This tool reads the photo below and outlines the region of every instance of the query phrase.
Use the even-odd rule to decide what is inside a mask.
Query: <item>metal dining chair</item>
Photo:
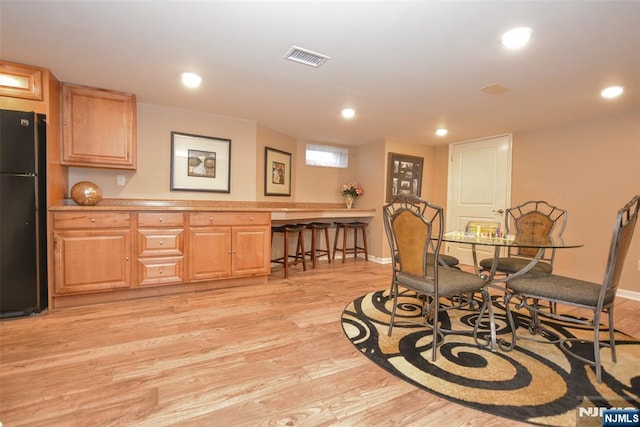
[[[385,230],[392,254],[392,289],[390,297],[394,299],[388,333],[391,336],[396,317],[401,287],[415,296],[422,305],[422,316],[425,322],[411,322],[431,328],[433,332],[432,361],[436,360],[437,347],[445,340],[443,332],[454,332],[443,328],[439,323],[439,313],[451,309],[469,308],[474,310],[478,308],[479,314],[473,329],[473,336],[477,344],[483,346],[478,339],[478,330],[486,309],[492,317],[491,305],[484,279],[475,274],[448,267],[434,261],[438,258],[442,242],[443,228],[443,208],[412,195],[398,195],[383,207],[383,217]],[[469,297],[479,292],[483,299],[481,305]],[[441,299],[446,299],[450,302],[446,305],[441,303]]]
[[[597,380],[601,383],[600,345],[610,346],[613,363],[616,361],[614,330],[614,302],[623,266],[633,235],[640,207],[640,194],[636,196],[617,212],[604,278],[601,284],[557,275],[531,276],[526,275],[507,281],[507,295],[505,301],[508,318],[512,332],[512,341],[507,349],[514,348],[517,338],[514,318],[510,302],[515,299],[515,308],[528,310],[531,316],[530,332],[535,333],[541,331],[540,317],[548,317],[572,323],[593,327],[594,332],[593,341],[594,359],[588,359],[572,351],[572,342],[589,342],[578,338],[560,340],[561,349],[572,356],[595,367]],[[546,311],[539,305],[539,300],[590,310],[592,314],[591,319],[579,318]],[[608,313],[609,344],[600,343],[600,317],[603,312]]]
[[[567,211],[552,205],[544,201],[529,201],[505,210],[505,234],[526,235],[534,235],[538,237],[547,237],[553,235],[561,237],[565,229],[567,220]],[[481,260],[479,264],[482,271],[490,271],[495,261],[496,267],[495,272],[507,275],[514,274],[525,268],[538,252],[537,248],[516,247],[508,249],[505,257],[501,257],[496,260],[489,258]],[[532,275],[544,275],[552,273],[555,256],[555,249],[545,249],[544,253],[538,262],[527,274]]]

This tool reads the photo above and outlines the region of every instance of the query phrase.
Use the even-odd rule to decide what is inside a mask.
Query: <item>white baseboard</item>
[[[630,291],[622,289],[618,289],[616,296],[637,301],[640,301],[640,292]]]

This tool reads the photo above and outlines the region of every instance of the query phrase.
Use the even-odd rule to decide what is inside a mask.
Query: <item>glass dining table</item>
[[[490,246],[494,247],[493,261],[491,270],[484,276],[487,282],[505,282],[508,278],[495,278],[497,263],[503,248],[530,248],[537,249],[536,255],[532,257],[529,263],[519,271],[507,277],[511,279],[525,274],[533,268],[544,255],[545,250],[550,249],[573,248],[583,247],[583,243],[579,241],[556,236],[541,237],[534,235],[509,235],[502,237],[494,237],[478,235],[455,231],[444,233],[441,241],[452,243],[470,244],[472,248],[473,263],[477,273],[482,273],[478,265],[477,253],[476,250],[477,246]]]
[[[579,241],[556,236],[542,237],[531,235],[509,235],[502,237],[485,236],[456,231],[452,231],[443,234],[442,241],[452,243],[469,244],[472,248],[473,263],[476,273],[485,279],[488,286],[496,285],[505,290],[501,284],[516,277],[523,275],[530,271],[544,255],[545,250],[552,249],[577,248],[582,247],[583,243]],[[536,255],[518,272],[502,277],[496,278],[497,262],[501,255],[503,248],[532,248],[537,249]],[[492,266],[488,272],[479,268],[476,250],[477,246],[490,246],[494,247]],[[490,314],[491,350],[495,351],[497,347],[496,326],[492,309]]]

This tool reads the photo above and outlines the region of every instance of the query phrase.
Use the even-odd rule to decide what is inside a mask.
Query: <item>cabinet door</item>
[[[189,264],[188,277],[189,281],[227,277],[231,275],[231,229],[228,227],[192,227],[189,231],[188,258],[188,266]]]
[[[62,163],[67,165],[124,169],[136,169],[136,105],[135,96],[130,94],[86,87],[67,84],[62,84],[62,91],[63,154]]]
[[[232,245],[232,273],[234,276],[239,275],[268,274],[270,269],[270,250],[271,246],[270,237],[270,228],[262,226],[233,227],[232,232],[233,236]]]
[[[86,230],[80,231],[62,230],[54,231],[54,291],[56,295],[103,291],[108,290],[127,288],[131,287],[131,233],[129,229],[102,229],[100,230]]]

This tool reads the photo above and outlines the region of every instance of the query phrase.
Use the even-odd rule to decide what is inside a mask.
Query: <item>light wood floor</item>
[[[148,426],[177,425],[207,426],[308,425],[377,425],[496,426],[518,424],[454,404],[423,391],[383,371],[358,352],[343,334],[339,318],[345,306],[360,295],[389,286],[390,266],[350,259],[346,264],[322,262],[316,270],[292,271],[288,280],[283,280],[281,267],[275,269],[267,285],[162,297],[62,310],[30,318],[8,319],[0,322],[0,421],[6,426],[94,426],[125,425]],[[621,300],[617,308],[616,327],[640,338],[640,301]]]

